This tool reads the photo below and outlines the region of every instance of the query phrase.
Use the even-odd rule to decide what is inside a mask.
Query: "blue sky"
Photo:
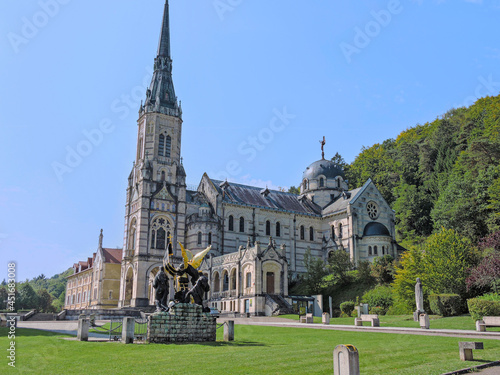
[[[189,185],[197,185],[204,171],[215,178],[272,187],[297,185],[305,168],[321,157],[319,140],[326,135],[326,155],[331,158],[337,151],[350,163],[363,147],[397,136],[404,129],[434,119],[454,107],[472,104],[479,97],[500,93],[499,0],[338,1],[258,0],[171,0],[171,30],[175,88],[184,112],[182,152]],[[7,272],[7,261],[16,260],[19,281],[42,273],[51,276],[90,256],[97,246],[99,231],[103,227],[105,247],[122,247],[123,236],[125,188],[135,154],[138,107],[149,82],[162,19],[163,0],[146,1],[3,0],[0,7],[0,225],[1,279]]]

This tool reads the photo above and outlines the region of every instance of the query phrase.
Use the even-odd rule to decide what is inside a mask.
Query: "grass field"
[[[337,344],[354,344],[360,352],[361,373],[373,375],[382,374],[413,375],[437,374],[500,359],[500,340],[483,340],[485,349],[474,354],[479,360],[471,364],[459,361],[458,342],[465,339],[456,338],[359,332],[324,331],[320,330],[249,326],[235,326],[235,343],[219,342],[207,344],[171,345],[125,345],[114,342],[82,342],[63,340],[61,335],[29,329],[18,329],[16,340],[16,370],[5,371],[3,366],[7,367],[7,358],[4,356],[1,373],[40,374],[153,374],[162,373],[187,375],[194,374],[332,374],[332,352]],[[0,347],[7,349],[6,329],[0,329]],[[222,339],[219,329],[218,340]]]
[[[476,329],[474,320],[469,315],[465,315],[456,317],[450,317],[444,318],[440,316],[430,315],[430,329],[472,330]],[[381,327],[393,327],[416,328],[420,328],[419,323],[413,321],[413,316],[409,315],[393,316],[386,315],[384,316],[379,316]],[[330,324],[339,325],[354,325],[354,318],[334,318],[330,320]],[[282,315],[278,318],[285,318],[295,320],[299,319],[298,315]],[[489,331],[500,331],[500,327],[494,327],[486,329]],[[314,323],[321,323],[321,318],[317,317],[314,317]],[[370,322],[364,322],[363,325],[370,326]]]

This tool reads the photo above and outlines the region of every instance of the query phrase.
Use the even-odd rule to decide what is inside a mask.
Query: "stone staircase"
[[[42,313],[36,313],[30,317],[25,320],[30,321],[51,321],[55,320],[55,316],[54,314]]]
[[[292,314],[294,313],[293,308],[281,295],[273,294],[266,294],[266,305],[270,307],[272,311],[272,315],[277,315]]]

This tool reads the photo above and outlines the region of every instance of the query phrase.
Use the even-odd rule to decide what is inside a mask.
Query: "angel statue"
[[[189,303],[191,298],[192,294],[188,294],[189,290],[189,281],[194,287],[198,280],[202,275],[197,269],[200,267],[206,254],[211,250],[211,246],[210,246],[194,256],[190,250],[184,248],[182,244],[179,242],[183,259],[183,262],[179,268],[175,268],[171,263],[165,263],[164,267],[167,272],[174,277],[176,294],[175,292],[174,300],[181,303]],[[170,253],[171,249],[171,244],[169,247],[169,255],[173,255]]]

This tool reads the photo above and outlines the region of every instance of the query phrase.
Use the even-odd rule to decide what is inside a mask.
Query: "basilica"
[[[175,262],[182,262],[179,242],[196,254],[211,245],[211,249],[200,268],[210,281],[209,303],[222,311],[258,315],[274,313],[291,302],[288,295],[288,282],[304,272],[304,253],[308,252],[326,261],[333,250],[347,251],[354,263],[385,255],[397,256],[399,248],[395,240],[395,214],[370,179],[363,186],[350,189],[341,166],[323,157],[305,168],[301,180],[300,195],[213,179],[205,173],[201,178],[197,190],[187,190],[186,175],[181,156],[182,132],[182,109],[174,90],[170,44],[169,5],[166,0],[159,43],[152,80],[139,111],[135,162],[128,180],[119,290],[88,293],[91,299],[92,295],[114,296],[117,307],[146,307],[154,304],[152,282],[163,263],[168,242],[172,241]],[[78,263],[70,279],[78,276]],[[102,254],[102,239],[97,254]],[[78,293],[76,288],[69,293]]]

